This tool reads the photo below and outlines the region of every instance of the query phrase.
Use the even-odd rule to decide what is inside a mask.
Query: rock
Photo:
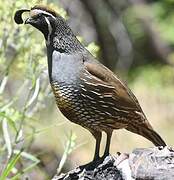
[[[84,169],[82,170],[78,167],[68,173],[59,175],[55,175],[51,180],[174,180],[174,149],[167,147],[161,148],[163,147],[153,147],[155,148],[139,149],[135,149],[132,153],[128,154],[118,154],[115,156],[110,156],[106,157],[104,161],[100,164],[96,166],[94,170],[88,170]]]

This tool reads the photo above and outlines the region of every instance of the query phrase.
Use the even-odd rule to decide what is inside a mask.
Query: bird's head
[[[35,6],[29,10],[27,9],[18,10],[15,14],[15,16],[14,18],[16,23],[18,24],[22,24],[23,22],[22,17],[22,13],[27,12],[29,12],[29,16],[24,22],[24,24],[29,24],[36,28],[40,31],[42,32],[45,37],[46,40],[49,40],[50,37],[54,32],[57,27],[55,26],[57,25],[61,22],[62,23],[64,23],[64,19],[53,10],[45,6],[37,5]]]
[[[14,19],[17,24],[21,24],[23,23],[22,14],[25,12],[29,12],[29,16],[24,22],[24,24],[29,24],[36,28],[43,33],[44,36],[46,40],[47,45],[51,44],[54,48],[59,50],[60,51],[66,52],[80,50],[81,46],[70,28],[67,24],[65,20],[57,13],[53,10],[45,6],[39,5],[35,6],[29,10],[27,9],[23,9],[16,11],[14,18]]]
[[[58,18],[58,14],[52,10],[49,9],[41,6],[36,6],[32,8],[31,7],[30,13],[30,17],[29,17],[25,20],[25,24],[29,24],[41,31],[44,35],[47,40],[49,38],[47,37],[53,33],[54,26],[55,28],[56,21]],[[60,19],[60,16],[59,17]]]

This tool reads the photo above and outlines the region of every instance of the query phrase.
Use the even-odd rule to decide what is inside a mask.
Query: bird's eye
[[[42,17],[42,14],[38,14],[33,16],[32,15],[33,19],[37,19]]]
[[[44,14],[45,17],[51,17],[47,14]]]
[[[42,14],[41,13],[37,15],[38,18],[42,17]]]

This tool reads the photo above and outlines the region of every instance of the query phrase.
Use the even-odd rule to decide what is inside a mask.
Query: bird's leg
[[[107,136],[106,145],[105,149],[104,154],[102,157],[103,161],[105,157],[109,155],[110,145],[112,134],[113,131],[108,131],[110,132],[106,132]]]
[[[95,152],[93,160],[94,161],[98,160],[100,157],[99,152],[100,154],[100,146],[102,134],[101,132],[98,132],[92,135],[94,136],[96,141]]]
[[[91,131],[91,132],[94,137],[96,141],[95,152],[94,156],[93,161],[87,164],[80,166],[80,169],[92,170],[96,168],[100,163],[102,161],[100,161],[101,159],[99,155],[100,151],[100,145],[101,141],[102,133],[98,131]]]

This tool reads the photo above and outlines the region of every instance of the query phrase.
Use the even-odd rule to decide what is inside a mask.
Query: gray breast
[[[69,84],[74,83],[77,81],[78,81],[79,75],[81,72],[83,68],[83,62],[81,58],[82,58],[82,56],[78,54],[71,55],[69,54],[60,53],[57,51],[53,51],[52,58],[52,71],[51,76],[53,81],[55,81],[59,83],[65,83]]]

